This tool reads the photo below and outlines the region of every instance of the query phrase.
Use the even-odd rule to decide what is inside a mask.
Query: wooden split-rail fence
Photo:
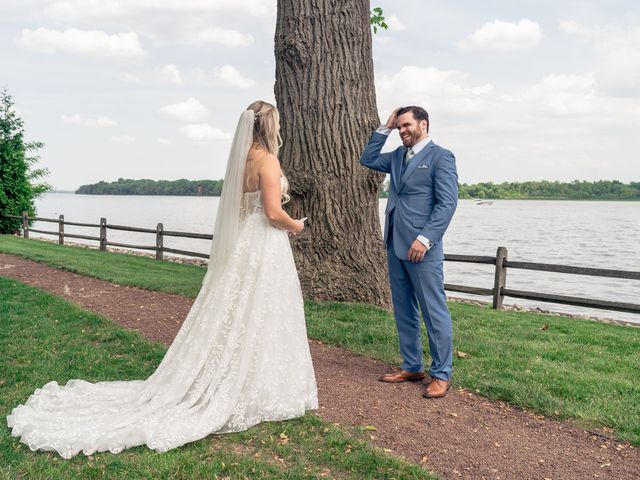
[[[603,277],[621,279],[640,280],[640,272],[620,270],[583,267],[509,260],[507,247],[498,247],[496,256],[485,256],[445,254],[445,261],[454,262],[495,265],[493,288],[487,288],[450,284],[444,284],[447,291],[493,297],[492,305],[494,309],[501,309],[505,297],[509,297],[598,309],[640,314],[640,304],[595,299],[512,289],[507,287],[507,269],[516,269],[549,272],[596,277]],[[57,219],[29,217],[25,211],[22,216],[1,215],[10,218],[21,218],[23,237],[29,238],[29,232],[58,236],[58,244],[64,244],[64,238],[75,238],[99,242],[99,249],[105,251],[108,246],[155,251],[155,259],[162,260],[164,252],[194,257],[209,258],[207,254],[165,247],[162,242],[165,236],[197,239],[212,240],[213,235],[164,230],[162,223],[158,223],[156,229],[152,229],[110,224],[102,217],[99,224],[72,222],[66,221],[63,214]],[[132,232],[155,234],[155,245],[132,245],[107,241],[107,230],[118,230]],[[64,228],[68,226],[74,226],[99,228],[99,236],[91,236],[66,233]],[[58,231],[39,230],[30,228],[29,221],[58,223]]]

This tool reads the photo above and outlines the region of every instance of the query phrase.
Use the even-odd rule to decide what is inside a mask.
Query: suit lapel
[[[395,160],[392,165],[394,171],[392,177],[395,187],[397,193],[400,187],[401,183],[402,164],[404,159],[404,155],[407,149],[403,147],[396,150],[396,156]]]
[[[400,179],[399,184],[397,187],[397,191],[400,191],[404,186],[407,180],[420,163],[425,161],[431,150],[435,145],[431,140],[421,151],[412,158],[409,164],[406,168],[403,174]]]

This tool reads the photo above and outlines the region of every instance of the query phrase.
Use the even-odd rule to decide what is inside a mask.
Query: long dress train
[[[145,444],[156,451],[165,451],[202,438],[209,434],[241,431],[263,421],[282,420],[303,415],[307,409],[317,409],[317,388],[307,340],[302,295],[287,233],[269,224],[263,212],[261,195],[260,191],[243,194],[239,238],[222,271],[214,277],[207,277],[184,323],[157,370],[146,380],[90,383],[82,380],[71,380],[63,387],[53,381],[36,390],[23,405],[17,406],[6,419],[13,434],[34,450],[56,451],[64,458],[107,450],[116,453],[126,448]]]

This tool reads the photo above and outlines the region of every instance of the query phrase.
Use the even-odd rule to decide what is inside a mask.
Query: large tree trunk
[[[293,250],[305,297],[309,299],[364,302],[386,307],[390,305],[385,252],[383,248],[378,209],[378,188],[385,177],[361,166],[358,158],[373,129],[380,125],[376,107],[368,0],[279,0],[275,41],[276,71],[275,95],[280,112],[284,145],[280,153],[283,168],[290,182],[291,203],[288,208],[294,217],[308,216],[306,230],[293,240]]]

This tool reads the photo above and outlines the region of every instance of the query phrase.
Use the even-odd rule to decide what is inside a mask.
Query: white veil
[[[253,142],[253,134],[255,115],[254,110],[246,110],[240,116],[229,154],[228,162],[215,223],[208,267],[203,283],[209,282],[222,272],[238,238],[243,190],[243,182],[244,170],[248,153]]]

